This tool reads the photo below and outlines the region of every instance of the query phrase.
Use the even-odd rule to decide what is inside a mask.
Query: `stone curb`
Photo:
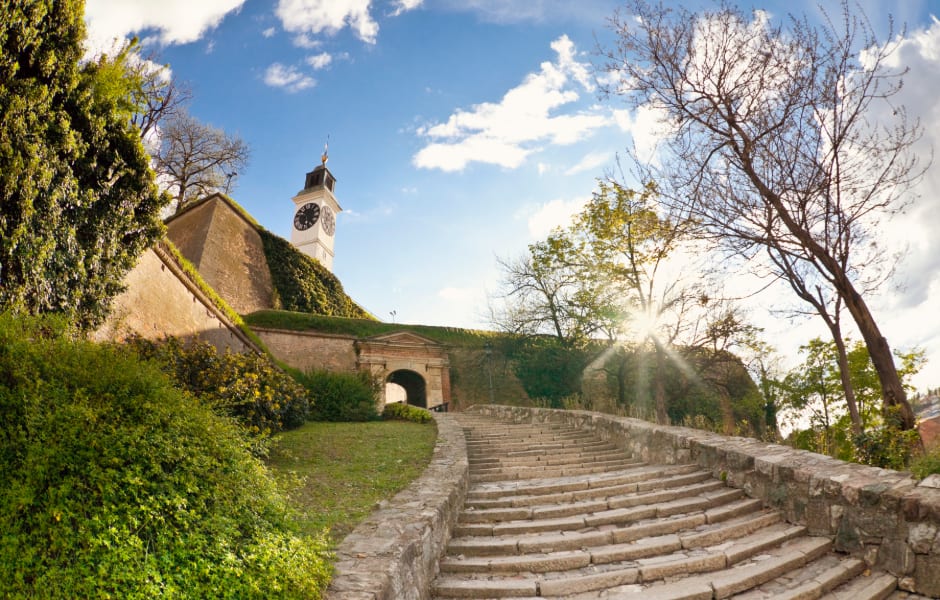
[[[337,548],[334,576],[324,598],[331,600],[428,600],[431,583],[437,573],[439,560],[443,555],[467,493],[469,474],[465,440],[462,430],[451,416],[444,413],[432,413],[437,423],[438,435],[431,461],[422,475],[359,525]]]
[[[919,484],[910,474],[844,462],[830,457],[746,438],[730,437],[693,429],[665,426],[629,418],[590,412],[503,406],[479,405],[468,410],[518,423],[561,423],[594,432],[603,439],[612,441],[634,456],[651,463],[666,464],[694,463],[709,470],[712,474],[767,506],[780,510],[789,522],[806,526],[811,535],[831,537],[836,550],[859,556],[870,566],[886,570],[898,577],[900,589],[940,598],[940,492],[929,479]]]

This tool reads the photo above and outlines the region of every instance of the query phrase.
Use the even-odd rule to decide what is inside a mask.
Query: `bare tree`
[[[137,112],[132,116],[132,122],[140,131],[141,138],[146,141],[154,132],[159,124],[173,118],[185,109],[192,97],[192,92],[187,86],[179,82],[169,69],[168,65],[159,65],[151,57],[137,62],[133,67],[139,74],[141,85],[135,99],[139,107]]]
[[[224,189],[227,193],[232,178],[246,167],[249,156],[249,148],[241,138],[201,122],[180,110],[160,130],[160,147],[154,156],[155,168],[158,176],[162,176],[176,199],[176,213],[186,204],[207,194]]]
[[[610,21],[619,38],[614,48],[603,51],[611,83],[607,91],[659,111],[670,131],[663,144],[659,164],[638,166],[645,176],[656,180],[667,205],[699,224],[699,234],[717,241],[728,251],[751,259],[762,248],[801,267],[807,290],[830,289],[853,318],[867,346],[883,387],[885,408],[897,406],[906,429],[914,426],[914,417],[887,344],[864,298],[866,250],[878,251],[875,222],[904,208],[906,194],[924,172],[910,149],[922,132],[918,122],[909,122],[902,107],[889,104],[901,84],[902,71],[891,71],[885,63],[897,43],[879,44],[869,23],[843,3],[839,23],[828,20],[819,29],[804,19],[791,18],[787,31],[759,11],[752,18],[729,6],[698,14],[633,0],[630,15],[619,13]],[[892,123],[871,122],[872,109],[882,103],[894,110]]]

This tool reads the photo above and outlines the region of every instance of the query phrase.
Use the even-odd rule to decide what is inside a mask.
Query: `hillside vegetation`
[[[5,598],[111,597],[318,598],[329,577],[327,542],[321,537],[302,537],[292,532],[292,518],[282,493],[259,459],[252,454],[256,443],[231,419],[218,416],[207,406],[174,386],[156,364],[141,360],[127,347],[100,345],[73,338],[60,320],[0,317],[0,532],[0,578]]]

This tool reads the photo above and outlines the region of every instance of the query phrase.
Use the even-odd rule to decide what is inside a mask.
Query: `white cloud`
[[[283,27],[287,31],[299,34],[311,34],[316,35],[322,33],[332,36],[348,26],[363,41],[371,44],[375,43],[379,27],[370,14],[370,0],[279,0],[275,11]]]
[[[473,288],[450,287],[446,287],[439,290],[437,294],[439,298],[453,302],[463,302],[474,299],[480,294],[480,290]]]
[[[540,162],[537,165],[537,169],[539,176],[543,175],[551,169],[550,165],[546,163]]]
[[[523,211],[520,216],[527,220],[529,236],[533,239],[544,239],[555,227],[566,227],[571,224],[573,217],[582,210],[591,197],[581,197],[570,199],[555,199],[540,206],[533,211],[529,208]]]
[[[269,38],[274,36],[276,32],[276,28],[272,26],[271,26],[262,31],[262,36],[266,38]]]
[[[323,53],[307,57],[306,61],[313,69],[318,70],[325,68],[331,64],[333,58],[328,52],[323,52]]]
[[[155,38],[163,45],[183,44],[197,41],[208,31],[217,26],[227,14],[240,9],[245,0],[202,0],[195,2],[188,0],[163,0],[156,2],[149,0],[87,0],[85,8],[85,19],[88,26],[89,45],[93,48],[101,47],[114,38],[124,38],[144,32],[156,32]]]
[[[285,66],[279,63],[273,63],[266,70],[264,76],[264,82],[268,85],[274,87],[281,87],[292,93],[312,87],[316,84],[315,80],[299,71],[296,67],[290,66]]]
[[[572,80],[587,92],[595,89],[587,75],[587,65],[576,60],[574,45],[565,35],[551,43],[557,55],[557,62],[543,62],[539,71],[526,76],[521,84],[509,90],[498,103],[486,102],[475,105],[469,110],[459,109],[444,122],[418,128],[418,134],[428,139],[428,144],[413,157],[414,165],[423,168],[436,168],[446,171],[460,171],[473,161],[515,168],[521,165],[529,154],[539,150],[538,144],[567,145],[583,139],[610,122],[610,118],[595,108],[569,114],[556,114],[560,109],[578,101],[581,97]]]
[[[416,9],[423,4],[423,0],[397,0],[394,7],[393,11],[390,16],[398,16],[405,12]]]
[[[596,171],[609,163],[611,157],[609,153],[597,152],[591,152],[586,155],[576,164],[565,171],[565,175],[572,175],[583,172],[590,171]],[[602,173],[597,173],[598,177]]]

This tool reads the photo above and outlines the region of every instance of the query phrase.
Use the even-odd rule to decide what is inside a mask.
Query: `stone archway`
[[[444,347],[435,341],[407,331],[401,331],[358,340],[356,346],[358,369],[369,372],[377,381],[395,383],[405,388],[409,403],[433,410],[446,410],[450,400],[449,358]],[[381,404],[386,403],[384,384],[381,393]]]
[[[405,369],[401,369],[391,372],[386,379],[386,383],[394,383],[404,388],[406,395],[406,403],[415,406],[423,408],[428,408],[427,403],[427,384],[424,378],[418,373],[414,371]]]

